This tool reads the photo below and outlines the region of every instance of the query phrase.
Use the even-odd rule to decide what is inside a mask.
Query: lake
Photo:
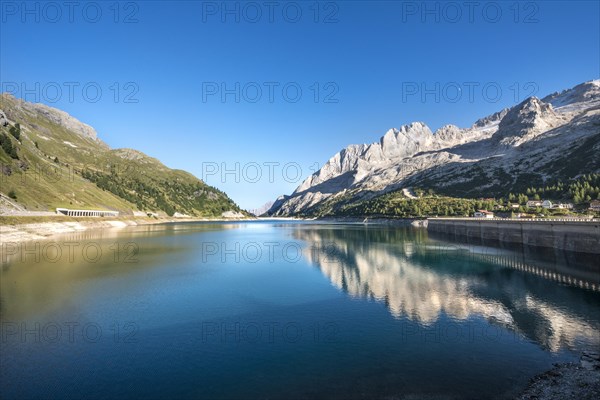
[[[182,223],[132,227],[119,230],[101,230],[58,236],[50,240],[3,247],[0,289],[1,354],[0,397],[4,399],[39,398],[198,398],[221,399],[255,398],[276,399],[317,398],[359,399],[366,398],[510,398],[522,390],[532,376],[551,368],[553,363],[578,360],[580,351],[600,346],[600,285],[597,269],[584,259],[519,249],[502,249],[449,242],[424,230],[375,226],[261,221],[233,223]]]

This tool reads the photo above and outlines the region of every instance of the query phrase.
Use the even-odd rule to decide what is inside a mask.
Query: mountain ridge
[[[572,179],[581,174],[600,171],[600,161],[597,155],[600,149],[600,80],[592,80],[542,98],[531,97],[510,108],[504,109],[479,119],[470,128],[459,128],[453,125],[446,125],[433,132],[421,121],[388,130],[376,143],[347,146],[328,160],[321,169],[302,182],[290,196],[280,196],[266,214],[275,216],[326,215],[342,205],[371,198],[400,189],[415,186],[433,189],[442,194],[460,197],[486,197],[505,194],[521,186],[523,180],[542,184],[552,178]],[[326,202],[329,211],[323,209]]]
[[[201,217],[219,217],[228,212],[240,213],[239,207],[223,192],[205,183],[188,172],[167,167],[157,159],[135,149],[123,148],[113,149],[100,139],[95,129],[63,111],[40,103],[30,103],[7,94],[0,94],[0,115],[2,119],[0,126],[0,136],[8,147],[0,149],[0,193],[12,198],[19,206],[31,211],[52,211],[58,207],[85,209],[99,208],[119,211],[126,216],[138,211],[163,213],[170,216],[176,213]],[[9,212],[7,200],[2,208]],[[11,155],[5,150],[12,150]]]

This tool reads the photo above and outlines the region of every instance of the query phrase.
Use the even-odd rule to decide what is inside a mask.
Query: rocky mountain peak
[[[597,154],[600,117],[600,81],[591,81],[543,99],[532,97],[509,109],[504,109],[480,119],[470,128],[462,129],[454,125],[446,125],[436,130],[435,134],[421,121],[387,131],[378,142],[367,145],[352,145],[334,155],[323,167],[305,180],[292,195],[277,199],[269,211],[269,215],[283,215],[332,213],[335,208],[359,203],[370,197],[409,187],[432,187],[438,190],[453,190],[461,196],[468,192],[478,196],[491,192],[504,194],[499,188],[516,186],[520,174],[527,174],[529,180],[533,173],[541,181],[547,172],[559,170],[563,177],[569,178],[581,172],[598,170]],[[560,97],[563,101],[582,101],[573,106],[555,108],[554,102]]]
[[[380,140],[381,151],[386,158],[406,157],[430,146],[434,139],[433,134],[427,125],[421,122],[415,122],[408,125],[404,125],[399,129],[390,129]]]
[[[573,88],[554,93],[543,98],[543,101],[551,104],[555,107],[562,107],[567,105],[571,105],[579,103],[600,101],[600,80],[592,80],[578,85]]]
[[[550,103],[546,103],[538,98],[534,96],[527,99],[518,105],[510,109],[500,121],[498,132],[494,133],[494,137],[500,140],[507,138],[523,138],[530,139],[536,134],[552,128],[557,123],[558,117]],[[521,140],[511,140],[510,144],[520,144]],[[509,143],[504,140],[505,144]]]
[[[434,136],[439,140],[443,142],[453,141],[457,139],[457,138],[461,136],[463,131],[456,125],[449,124],[443,126],[435,131]]]
[[[551,104],[545,102],[534,96],[528,98],[516,106],[510,109],[505,116],[501,121],[501,123],[506,120],[516,115],[522,118],[526,118],[530,117],[544,113],[553,112],[553,109]]]
[[[482,118],[478,120],[473,124],[473,128],[480,128],[495,124],[502,120],[509,110],[509,108],[505,108],[502,110],[494,113],[486,117]]]

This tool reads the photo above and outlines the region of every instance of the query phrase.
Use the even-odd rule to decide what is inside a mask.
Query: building
[[[549,200],[542,200],[544,201],[536,200],[531,200],[527,202],[527,207],[530,208],[542,207],[546,209],[571,209],[573,208],[573,204],[569,203],[553,203]]]
[[[150,211],[133,211],[134,218],[135,217],[155,217],[155,218],[159,216],[158,213]]]
[[[593,211],[600,211],[600,200],[595,200],[590,202],[590,205],[589,209]]]
[[[573,204],[569,203],[557,203],[552,206],[553,209],[573,209]]]
[[[515,218],[527,219],[531,219],[535,218],[535,216],[534,214],[522,213],[517,213],[516,215],[515,213]]]
[[[115,217],[119,215],[119,211],[99,210],[74,210],[63,208],[56,208],[56,213],[69,216],[79,217],[77,216],[84,217],[103,217],[107,216],[111,217]]]
[[[474,217],[477,218],[494,218],[494,213],[486,210],[478,210],[478,211],[474,213]]]

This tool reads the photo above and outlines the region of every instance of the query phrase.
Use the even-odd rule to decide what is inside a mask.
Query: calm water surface
[[[552,363],[577,360],[580,351],[600,345],[600,278],[589,261],[583,266],[577,258],[545,253],[539,254],[452,243],[417,229],[297,223],[250,222],[225,224],[184,223],[82,233],[36,244],[3,247],[0,292],[1,351],[0,392],[1,399],[42,398],[337,398],[341,399],[398,397],[425,398],[509,398],[522,389],[530,377],[552,367]]]

